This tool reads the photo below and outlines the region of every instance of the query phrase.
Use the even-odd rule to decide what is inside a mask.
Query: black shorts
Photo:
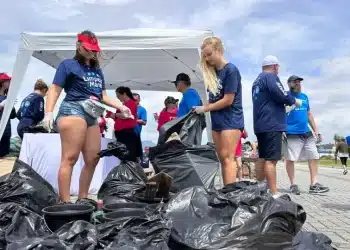
[[[258,148],[259,158],[266,160],[273,161],[277,161],[281,159],[282,153],[282,133],[284,132],[266,132],[264,133],[257,133],[256,135],[258,143]]]

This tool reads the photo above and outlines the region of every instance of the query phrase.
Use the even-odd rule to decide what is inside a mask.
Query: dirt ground
[[[7,157],[9,158],[0,159],[0,176],[2,176],[8,173],[10,173],[13,167],[13,166],[15,159],[14,157]]]

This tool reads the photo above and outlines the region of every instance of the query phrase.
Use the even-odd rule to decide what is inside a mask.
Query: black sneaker
[[[294,184],[293,183],[290,187],[290,191],[291,193],[296,195],[300,195],[300,191],[298,185]]]
[[[310,193],[325,193],[329,191],[329,188],[322,185],[318,183],[317,183],[313,185],[310,185],[309,192]]]

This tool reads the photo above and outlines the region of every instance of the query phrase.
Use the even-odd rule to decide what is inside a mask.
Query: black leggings
[[[343,165],[347,166],[347,158],[349,157],[340,157],[341,163]]]
[[[140,135],[135,132],[134,129],[126,129],[119,131],[115,131],[115,136],[118,142],[120,142],[126,145],[126,146],[129,151],[129,155],[127,159],[126,160],[137,162],[137,158],[142,156],[142,149]]]
[[[0,158],[4,157],[9,154],[10,148],[10,142],[11,136],[4,136],[1,138],[0,145]]]

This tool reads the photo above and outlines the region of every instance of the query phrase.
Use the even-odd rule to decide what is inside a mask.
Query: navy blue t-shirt
[[[29,126],[38,124],[43,119],[45,114],[44,109],[44,98],[40,95],[36,93],[32,93],[25,98],[24,98],[19,109],[17,113],[17,117],[20,121],[19,124]]]
[[[65,101],[80,101],[90,99],[98,99],[100,102],[102,99],[102,91],[105,90],[105,85],[103,73],[100,68],[96,68],[85,65],[81,65],[77,60],[73,59],[66,59],[60,63],[58,67],[54,78],[53,83],[61,87],[65,90],[66,94]]]
[[[239,71],[237,67],[231,63],[227,63],[223,69],[216,71],[218,82],[218,91],[215,95],[209,91],[209,103],[214,103],[222,99],[225,94],[235,94],[233,102],[231,105],[220,110],[215,111],[211,111],[212,130],[216,131],[236,129],[244,129],[244,120],[242,102],[242,93],[241,76]]]
[[[279,77],[273,73],[262,72],[253,83],[252,91],[253,109],[253,113],[254,131],[257,135],[257,133],[273,132],[282,132],[286,131],[286,120],[285,105],[289,106],[295,104],[295,98],[289,93],[285,91],[283,86],[280,81]]]

